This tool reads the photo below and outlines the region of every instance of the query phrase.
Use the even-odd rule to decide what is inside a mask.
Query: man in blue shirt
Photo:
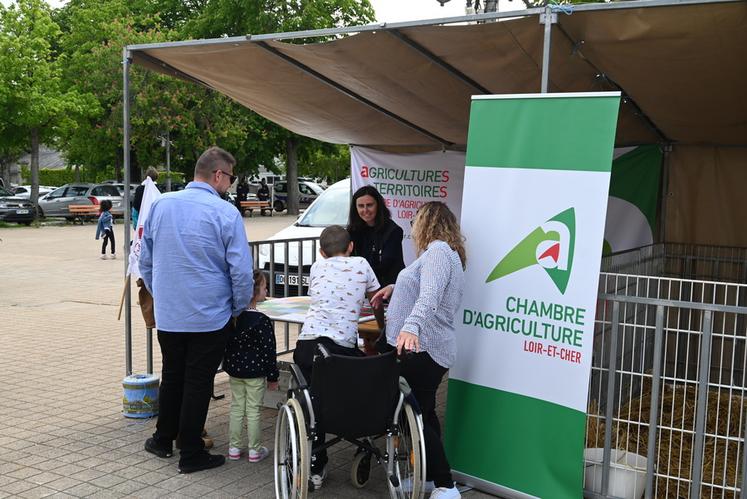
[[[215,373],[222,359],[227,336],[233,327],[232,319],[248,306],[253,295],[252,262],[242,218],[234,206],[220,198],[236,179],[233,172],[236,161],[231,154],[218,147],[211,147],[202,154],[196,164],[193,181],[182,191],[165,194],[154,202],[144,227],[139,267],[145,285],[154,297],[156,323],[163,362],[159,401],[160,409],[155,434],[145,442],[145,450],[163,458],[171,457],[173,441],[179,435],[181,452],[178,471],[188,473],[221,466],[225,461],[224,455],[211,455],[205,450],[201,434],[206,419]]]

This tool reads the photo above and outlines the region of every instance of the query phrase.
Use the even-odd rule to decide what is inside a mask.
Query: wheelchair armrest
[[[299,367],[295,364],[290,364],[290,368],[291,374],[294,378],[297,384],[299,389],[305,389],[309,388],[309,386]]]

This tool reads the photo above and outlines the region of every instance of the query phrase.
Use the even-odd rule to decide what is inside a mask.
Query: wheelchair
[[[349,357],[330,354],[321,344],[314,360],[311,388],[308,386],[298,366],[291,363],[291,382],[286,403],[280,405],[275,429],[274,458],[276,498],[305,498],[312,487],[309,478],[312,454],[345,440],[358,447],[351,469],[351,481],[356,488],[363,488],[369,480],[373,460],[385,469],[390,497],[398,499],[414,499],[422,497],[426,470],[422,415],[408,385],[400,376],[395,350],[383,355],[367,357]],[[323,422],[324,432],[335,436],[317,448],[312,448],[319,420]],[[377,445],[376,440],[384,444],[381,450]]]

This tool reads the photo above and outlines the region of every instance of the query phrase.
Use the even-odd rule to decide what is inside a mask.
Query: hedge
[[[63,186],[61,185],[76,182],[74,168],[68,167],[64,169],[40,169],[39,174],[39,185],[52,186]],[[113,167],[106,167],[108,168],[94,170],[86,168],[79,168],[79,181],[83,182],[98,183],[117,178]],[[25,165],[21,165],[21,172],[22,184],[31,184],[31,175],[30,168]],[[184,182],[184,174],[180,172],[175,172],[171,171],[171,181]],[[165,181],[166,175],[164,171],[159,171],[159,181]]]

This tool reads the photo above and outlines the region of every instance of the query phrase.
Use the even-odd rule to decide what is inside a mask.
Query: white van
[[[325,227],[332,225],[346,226],[348,222],[348,217],[351,194],[351,185],[349,177],[334,184],[324,191],[294,223],[272,236],[267,240],[294,240],[306,238],[318,238]],[[308,286],[308,275],[311,265],[316,259],[320,258],[318,241],[308,241],[288,243],[288,286],[297,286],[299,275],[299,253],[301,253],[301,268],[302,283],[304,287]],[[273,255],[272,244],[261,244],[259,248],[258,263],[260,269],[270,272],[276,290],[280,286],[284,286],[286,280],[285,271],[285,249],[286,243],[275,243]],[[274,256],[274,264],[272,270],[270,266],[271,256]],[[276,296],[283,294],[275,291]],[[312,251],[316,253],[315,257],[312,256]]]

